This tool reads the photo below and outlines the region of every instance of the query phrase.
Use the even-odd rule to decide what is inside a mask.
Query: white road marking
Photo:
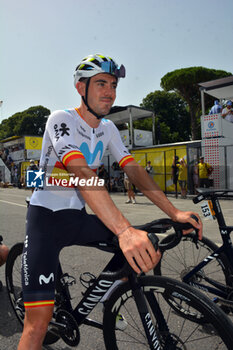
[[[1,202],[8,204],[14,205],[22,207],[25,207],[26,209],[27,205],[25,205],[21,204],[13,202],[12,202],[1,200],[0,201]]]

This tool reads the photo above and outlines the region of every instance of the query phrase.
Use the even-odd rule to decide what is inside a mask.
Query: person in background
[[[232,103],[231,101],[227,101],[226,107],[222,110],[222,117],[226,119],[225,120],[229,121],[229,122],[233,123],[233,114]]]
[[[179,170],[177,165],[179,164],[179,158],[178,156],[174,156],[172,166],[172,176],[173,184],[175,185],[175,189],[176,197],[177,199],[177,184],[178,180]]]
[[[195,161],[195,163],[193,167],[193,180],[194,190],[194,194],[197,194],[197,189],[199,185],[198,167],[198,161]]]
[[[30,165],[28,166],[26,171],[38,171],[39,169],[37,165],[36,165],[34,160],[32,158],[30,161]],[[26,201],[28,205],[30,202],[30,197],[26,197]],[[32,193],[33,193],[35,188],[31,188]]]
[[[148,160],[147,165],[145,169],[149,175],[153,178],[153,167],[151,165],[151,161],[149,161]]]
[[[132,184],[129,179],[126,173],[124,173],[124,185],[127,192],[128,198],[126,202],[126,204],[127,204],[131,203],[136,204],[135,195],[134,193]]]
[[[109,176],[107,171],[104,166],[104,163],[102,163],[100,167],[98,169],[98,174],[99,178],[104,180],[105,184],[105,187],[108,189]]]
[[[216,100],[215,99],[214,104],[210,110],[209,112],[210,116],[212,114],[218,114],[222,112],[222,108],[221,105],[220,105],[218,100]]]
[[[181,190],[181,198],[186,199],[187,197],[187,163],[186,163],[184,158],[181,158],[179,164],[177,164],[178,170],[179,168],[178,180]]]
[[[35,163],[35,162],[32,158],[30,161],[30,164],[28,168],[27,167],[27,171],[32,170],[34,171],[39,170],[36,164]]]
[[[201,188],[205,188],[203,187],[209,188],[210,186],[210,184],[209,177],[213,170],[212,166],[208,163],[204,162],[204,156],[202,156],[200,157],[200,161],[198,164],[198,169],[199,181],[199,185]]]

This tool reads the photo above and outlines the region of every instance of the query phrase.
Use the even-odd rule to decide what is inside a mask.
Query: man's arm
[[[153,268],[158,262],[161,256],[160,252],[155,252],[152,244],[148,238],[146,231],[137,230],[132,227],[129,222],[115,205],[104,186],[99,187],[97,186],[77,186],[84,199],[88,205],[99,218],[112,232],[118,236],[120,247],[122,251],[129,263],[136,272],[140,274],[140,269],[145,272],[147,272]],[[69,173],[75,174],[76,177],[87,180],[97,176],[88,166],[85,159],[72,159],[66,167]]]
[[[230,113],[231,113],[231,110],[229,110],[225,108],[224,110],[223,108],[222,115],[223,119],[224,118]]]
[[[201,220],[198,214],[190,211],[182,211],[173,206],[173,205],[168,199],[160,188],[146,172],[135,160],[125,166],[124,170],[127,174],[131,181],[141,192],[165,213],[174,221],[183,222],[188,222],[190,223],[199,230],[199,238],[202,239],[202,225]],[[191,217],[191,213],[198,217],[199,223],[198,223]]]

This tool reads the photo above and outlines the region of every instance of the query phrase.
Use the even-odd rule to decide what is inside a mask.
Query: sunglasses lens
[[[104,72],[116,75],[117,78],[124,78],[125,76],[125,68],[122,64],[120,67],[118,67],[112,62],[102,62],[101,64],[101,68],[105,71]]]

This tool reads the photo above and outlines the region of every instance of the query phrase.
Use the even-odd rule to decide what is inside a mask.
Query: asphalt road
[[[0,188],[0,233],[4,239],[4,243],[11,247],[16,243],[24,240],[26,208],[25,198],[31,194],[29,190],[20,190],[15,188],[7,189]],[[61,254],[62,265],[65,266],[70,274],[78,277],[80,272],[89,271],[97,274],[105,265],[109,259],[109,254],[94,249],[75,247],[70,247],[63,250]],[[15,317],[8,300],[5,284],[4,267],[0,267],[0,279],[3,283],[3,289],[0,293],[0,350],[16,350],[22,329]],[[137,196],[137,205],[125,204],[126,197],[121,193],[112,195],[113,200],[132,224],[138,225],[166,216],[143,196]],[[78,350],[87,350],[91,349],[100,350],[104,349],[101,331],[88,327],[80,328],[81,339]],[[182,210],[193,210],[197,212],[201,215],[201,209],[199,205],[194,205],[191,199],[177,199],[171,196],[169,198],[175,206]],[[204,221],[204,234],[215,242],[220,243],[221,239],[218,232],[216,221]],[[221,203],[227,224],[233,225],[232,206],[232,201],[228,200],[222,200]],[[51,350],[67,350],[72,349],[60,341],[50,346],[44,347],[44,349]],[[77,280],[77,285],[73,287],[72,294],[75,303],[80,297],[81,293],[84,289]]]

